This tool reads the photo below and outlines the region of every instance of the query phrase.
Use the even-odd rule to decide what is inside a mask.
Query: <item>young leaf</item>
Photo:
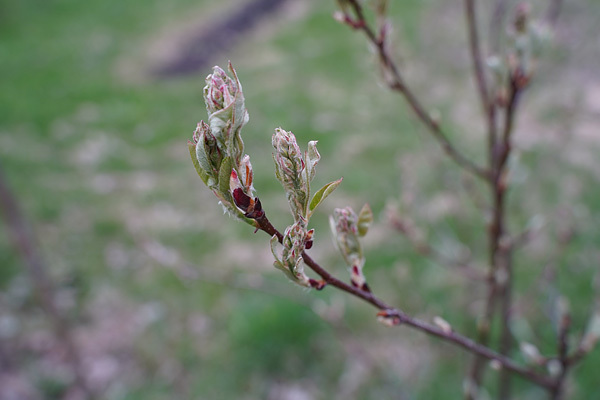
[[[224,195],[229,193],[230,187],[230,179],[232,168],[232,161],[230,157],[225,157],[222,162],[219,173],[219,177],[218,181],[219,187],[219,191]]]
[[[344,178],[340,178],[339,180],[333,181],[325,185],[320,189],[315,194],[309,205],[309,215],[313,214],[312,213],[324,199],[328,197],[340,184]]]
[[[196,156],[196,145],[190,141],[188,141],[188,147],[193,164],[196,170],[196,171],[201,178],[204,183],[208,185],[208,181],[209,177],[207,173],[200,167],[198,160]]]
[[[308,144],[308,149],[305,155],[305,160],[307,164],[306,166],[307,172],[307,181],[310,182],[314,177],[316,172],[315,168],[320,159],[320,155],[316,147],[318,141],[310,141]]]
[[[358,216],[358,234],[360,237],[365,236],[373,220],[373,214],[370,207],[367,202],[361,210]]]

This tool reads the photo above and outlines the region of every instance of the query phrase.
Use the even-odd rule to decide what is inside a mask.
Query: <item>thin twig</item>
[[[468,338],[453,331],[444,330],[436,325],[430,324],[413,317],[400,310],[390,306],[370,292],[364,291],[337,279],[318,264],[304,251],[302,255],[305,264],[321,277],[328,285],[333,286],[370,304],[376,308],[385,312],[387,316],[397,319],[399,324],[403,324],[456,345],[487,360],[494,360],[505,369],[517,374],[530,381],[549,390],[554,387],[554,381],[549,378],[538,373],[531,369],[525,368],[517,364],[511,359],[475,342]],[[282,234],[273,226],[265,214],[256,219],[260,230],[264,231],[271,237],[275,235],[281,244],[283,238]]]
[[[356,17],[355,21],[348,21],[352,27],[363,32],[371,43],[377,50],[382,66],[389,77],[387,84],[394,91],[401,93],[413,111],[439,143],[446,154],[456,163],[464,169],[484,180],[489,180],[490,176],[486,170],[474,163],[460,152],[452,143],[447,136],[442,130],[437,121],[433,119],[423,106],[415,95],[406,84],[396,64],[387,51],[385,45],[383,38],[378,38],[371,26],[366,21],[362,7],[357,0],[348,0],[349,4],[352,8]]]
[[[551,391],[551,400],[558,400],[563,399],[565,382],[569,368],[570,368],[568,352],[569,351],[568,340],[568,334],[570,329],[571,321],[570,315],[566,312],[562,315],[561,315],[558,323],[559,327],[557,346],[558,360],[560,363],[561,369],[559,374],[556,378],[556,383],[554,387]]]
[[[483,66],[482,58],[477,29],[476,19],[475,0],[465,0],[465,6],[466,18],[471,56],[473,64],[475,78],[483,110],[489,118],[488,111],[491,103],[489,98],[487,82]]]
[[[506,167],[512,148],[511,140],[517,104],[521,90],[518,83],[519,76],[513,76],[509,81],[509,95],[504,117],[504,123],[498,157],[492,156],[489,160],[489,167],[493,175],[491,189],[493,202],[492,207],[492,220],[488,230],[489,264],[488,286],[484,313],[479,324],[477,341],[484,345],[489,344],[490,330],[498,299],[500,299],[501,317],[501,328],[500,353],[504,355],[508,354],[512,346],[512,339],[509,324],[512,299],[512,251],[510,246],[502,246],[501,242],[507,234],[505,221]],[[483,364],[484,360],[480,357],[476,357],[471,365],[470,374],[471,381],[474,387],[480,387],[483,377]],[[500,393],[500,398],[508,398],[510,390],[509,376],[501,370],[499,379]],[[474,398],[475,393],[468,393],[466,398],[470,400]],[[502,282],[498,282],[498,275],[502,275]],[[494,149],[493,154],[497,154]]]
[[[69,324],[61,314],[56,305],[54,296],[55,288],[47,272],[47,268],[34,242],[33,235],[22,214],[16,199],[5,181],[2,171],[0,166],[0,211],[3,215],[6,222],[6,228],[16,250],[20,254],[26,270],[35,288],[39,303],[52,323],[55,334],[57,338],[65,348],[67,361],[70,365],[75,378],[75,386],[89,399],[94,398],[93,393],[86,383],[82,371],[82,361],[76,345],[73,339]]]
[[[482,111],[485,117],[488,131],[488,149],[489,157],[492,161],[495,157],[496,137],[496,102],[491,98],[486,77],[476,21],[475,0],[465,0],[465,10],[471,58],[472,60],[475,80],[479,94]]]

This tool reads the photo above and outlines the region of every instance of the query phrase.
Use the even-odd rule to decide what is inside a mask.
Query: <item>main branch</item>
[[[453,331],[445,329],[410,316],[403,311],[389,305],[377,297],[373,293],[361,290],[338,279],[328,272],[310,257],[307,253],[303,252],[302,256],[305,264],[323,279],[326,283],[366,302],[378,309],[384,311],[386,316],[395,319],[401,325],[406,325],[415,329],[456,345],[487,360],[493,360],[501,365],[501,367],[526,379],[548,390],[552,390],[555,386],[555,381],[531,369],[522,367],[509,358],[475,342],[467,337]],[[282,234],[272,225],[264,213],[260,218],[256,219],[260,229],[270,236],[276,236],[281,244],[283,238]]]

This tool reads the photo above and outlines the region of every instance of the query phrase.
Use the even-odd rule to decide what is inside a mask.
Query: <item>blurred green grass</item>
[[[58,1],[25,0],[1,3],[0,76],[0,159],[6,176],[35,230],[61,299],[92,368],[99,368],[107,375],[96,383],[107,399],[196,398],[284,398],[298,392],[307,398],[330,399],[349,391],[346,398],[459,398],[467,357],[458,350],[404,329],[388,330],[375,323],[372,309],[351,299],[342,299],[330,289],[318,294],[294,289],[272,268],[267,239],[221,215],[220,207],[193,172],[185,144],[197,122],[206,117],[201,92],[209,68],[190,76],[161,80],[150,76],[159,39],[227,12],[236,3],[180,0],[168,2]],[[262,26],[228,51],[215,55],[213,65],[233,61],[243,83],[250,119],[243,136],[255,169],[256,187],[269,216],[281,230],[290,221],[280,187],[273,175],[269,137],[277,126],[293,131],[302,145],[317,139],[322,156],[315,185],[345,176],[343,185],[315,217],[317,259],[341,277],[345,274],[342,262],[334,255],[325,216],[335,206],[371,204],[379,221],[367,241],[369,281],[382,298],[424,318],[441,315],[461,331],[473,333],[479,287],[436,263],[415,254],[405,240],[391,231],[385,220],[385,205],[394,200],[423,227],[431,241],[452,253],[467,244],[476,259],[485,259],[484,220],[464,193],[464,178],[440,152],[400,99],[382,88],[373,59],[362,37],[333,21],[331,2],[307,2],[265,19]],[[544,238],[518,256],[517,317],[531,320],[520,338],[537,342],[546,352],[553,353],[552,302],[557,290],[571,300],[576,330],[582,330],[597,289],[592,285],[597,269],[600,210],[597,175],[561,157],[560,147],[541,141],[523,153],[521,161],[526,178],[511,194],[515,208],[510,225],[517,231],[536,213],[548,220]],[[440,108],[452,137],[476,158],[483,143],[473,122],[452,119],[458,100],[437,92],[462,94],[471,88],[468,59],[436,59],[438,47],[460,48],[464,37],[441,41],[446,25],[429,28],[445,7],[432,2],[393,4],[396,38],[410,77],[429,105]],[[47,353],[27,348],[32,336],[50,330],[31,298],[32,290],[3,230],[0,237],[0,278],[2,313],[18,321],[18,329],[5,342],[24,351],[11,354],[23,375],[46,396],[62,396],[69,380],[47,368]],[[594,377],[600,361],[597,351],[573,372],[573,398],[587,399],[596,386]],[[566,224],[576,224],[577,233],[564,252],[555,254],[554,244]],[[548,289],[538,284],[546,266],[555,267],[557,276]],[[541,392],[520,383],[523,398],[541,398]],[[572,196],[562,189],[569,181],[584,188]],[[572,67],[559,53],[550,53],[550,60]],[[534,90],[528,103],[535,104],[545,92]],[[556,67],[540,71],[552,79],[559,75]],[[556,107],[569,115],[574,111],[560,102]],[[427,72],[435,72],[436,84],[429,82]]]

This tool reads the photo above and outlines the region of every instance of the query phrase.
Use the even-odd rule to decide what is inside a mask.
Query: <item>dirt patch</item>
[[[254,29],[262,19],[278,10],[287,0],[252,0],[225,15],[218,20],[207,23],[203,20],[187,38],[176,45],[170,59],[166,60],[162,63],[155,66],[152,72],[160,77],[168,77],[193,73],[199,70],[209,67],[216,54],[220,54],[232,48],[244,34]]]

